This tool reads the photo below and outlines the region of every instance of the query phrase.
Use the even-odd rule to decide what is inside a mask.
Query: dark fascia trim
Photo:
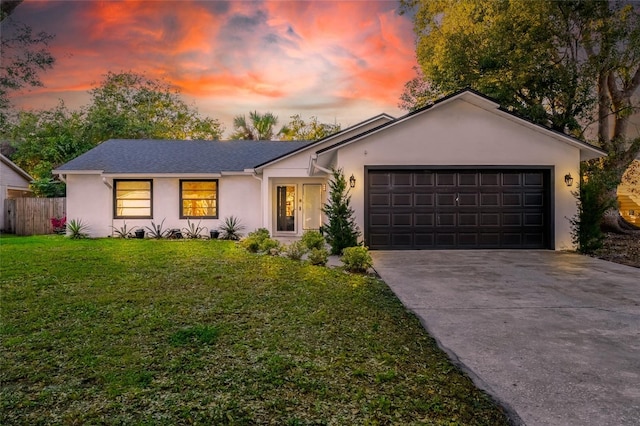
[[[470,170],[494,170],[498,171],[503,170],[517,170],[521,171],[534,170],[540,170],[548,172],[548,181],[544,183],[545,195],[548,199],[546,212],[549,222],[547,241],[547,250],[555,250],[555,186],[553,183],[555,180],[555,167],[552,165],[483,165],[479,166],[471,165],[377,165],[370,166],[364,165],[364,229],[363,236],[367,245],[369,219],[367,198],[368,200],[369,180],[369,171],[374,170],[432,170],[436,171],[445,170],[453,170],[457,171]]]
[[[604,150],[572,136],[532,121],[502,107],[498,101],[482,93],[470,88],[466,88],[452,93],[441,98],[421,108],[410,112],[403,116],[370,130],[354,136],[345,140],[325,148],[316,152],[316,154],[321,154],[325,152],[348,143],[403,120],[415,115],[419,114],[453,98],[467,92],[471,93],[497,105],[498,105],[498,110],[542,129],[563,137],[568,138],[588,148],[594,149],[599,151],[606,156],[607,154]]]
[[[219,179],[179,179],[179,219],[219,219],[220,197],[220,186]],[[183,186],[183,182],[216,182],[216,216],[183,216],[183,208],[182,204],[183,200],[183,192],[182,190]]]
[[[284,157],[291,155],[315,145],[319,144],[337,136],[352,130],[368,122],[374,121],[379,118],[386,117],[391,119],[390,122],[395,120],[395,118],[385,113],[382,113],[377,115],[353,125],[346,128],[336,133],[326,136],[325,137],[314,141],[310,141],[309,144],[303,146],[287,153],[283,154],[279,156],[257,165],[253,167],[256,169],[262,167],[278,160]]]
[[[154,203],[153,184],[153,179],[113,179],[113,194],[112,198],[113,208],[113,219],[153,219],[153,207]],[[118,216],[117,213],[117,202],[116,204],[117,196],[117,183],[122,181],[144,181],[150,183],[150,216]]]

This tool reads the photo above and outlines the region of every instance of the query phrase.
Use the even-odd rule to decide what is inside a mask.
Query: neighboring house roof
[[[442,98],[429,105],[409,113],[404,116],[383,124],[377,127],[319,150],[315,153],[321,154],[333,151],[341,146],[355,142],[370,134],[385,130],[434,108],[438,107],[457,99],[461,99],[489,111],[493,111],[511,120],[527,126],[545,133],[553,137],[580,149],[581,157],[582,161],[605,156],[608,154],[599,148],[573,137],[523,118],[503,108],[493,99],[481,93],[471,89],[464,89]]]
[[[29,174],[14,163],[8,158],[0,153],[0,161],[19,175],[29,182],[33,180],[33,178]]]
[[[310,141],[193,141],[112,139],[105,142],[56,169],[54,173],[63,174],[78,172],[99,171],[106,174],[202,174],[219,173],[227,171],[242,171],[310,144]]]

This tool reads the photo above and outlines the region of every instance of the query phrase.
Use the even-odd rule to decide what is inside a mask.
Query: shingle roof
[[[108,173],[137,173],[144,174],[167,173],[171,174],[190,173],[219,173],[225,171],[242,171],[308,145],[311,141],[197,141],[112,139],[105,142],[56,169],[60,172],[98,170]]]

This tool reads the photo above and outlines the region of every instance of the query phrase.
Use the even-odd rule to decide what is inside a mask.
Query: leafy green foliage
[[[323,207],[322,211],[327,215],[328,221],[322,228],[326,241],[331,245],[331,254],[337,255],[341,254],[344,248],[357,245],[360,234],[354,218],[354,212],[350,205],[350,198],[349,191],[342,169],[334,169],[332,177],[329,183],[330,192],[328,201]]]
[[[246,228],[242,224],[240,219],[234,216],[230,216],[224,218],[223,224],[219,228],[222,233],[220,238],[224,240],[234,240],[236,241],[241,239],[243,234],[240,232]]]
[[[149,78],[144,75],[131,72],[114,73],[108,72],[99,86],[89,91],[91,103],[87,110],[87,137],[96,144],[110,138],[163,139],[181,139],[216,140],[220,138],[222,133],[222,125],[215,119],[201,117],[195,109],[189,106],[180,98],[179,93],[165,81]]]
[[[10,92],[22,89],[26,87],[42,87],[42,82],[39,77],[40,73],[53,67],[55,59],[49,50],[49,44],[55,37],[45,32],[34,33],[32,28],[11,18],[7,18],[4,9],[5,3],[11,3],[3,1],[2,24],[2,37],[0,37],[0,48],[2,59],[0,63],[0,132],[6,126],[10,104],[9,96]]]
[[[361,246],[355,246],[353,247],[348,247],[343,250],[343,254],[341,258],[345,268],[347,271],[352,272],[365,273],[372,265],[372,260],[367,247]]]
[[[294,141],[299,140],[318,140],[324,138],[340,131],[341,127],[340,124],[333,124],[319,123],[317,117],[312,116],[308,122],[304,121],[299,114],[297,114],[290,117],[291,121],[287,124],[283,126],[278,135],[280,140]]]
[[[280,244],[276,239],[271,239],[269,231],[265,228],[260,228],[255,231],[249,233],[246,238],[242,239],[240,244],[248,251],[254,253],[264,253],[274,255],[280,254]]]
[[[328,261],[329,253],[326,248],[322,247],[323,248],[311,248],[307,254],[307,258],[312,265],[321,266],[325,266]]]
[[[71,112],[61,101],[57,106],[49,110],[20,112],[9,133],[13,146],[16,150],[12,156],[12,160],[35,178],[31,185],[36,196],[51,197],[65,196],[65,185],[52,175],[52,170],[85,152],[95,145],[83,137],[85,116],[79,112]]]
[[[310,250],[315,249],[323,249],[326,243],[324,236],[318,231],[314,230],[308,230],[303,233],[301,240],[306,247]]]
[[[292,242],[286,247],[285,254],[289,259],[296,260],[301,260],[304,255],[308,252],[308,249],[304,243],[300,240],[297,240]]]
[[[600,164],[604,173],[612,173],[615,183],[619,183],[626,169],[640,152],[640,138],[629,132],[631,114],[640,110],[639,98],[636,94],[640,84],[640,8],[629,2],[599,1],[581,1],[401,0],[402,10],[412,12],[417,40],[417,57],[423,73],[407,84],[402,98],[402,105],[411,109],[461,89],[470,87],[494,98],[503,106],[533,121],[586,140],[588,128],[597,122],[597,140],[591,141],[607,151],[608,159]],[[613,197],[613,192],[598,193],[598,198]]]
[[[163,219],[158,225],[151,220],[151,226],[145,227],[148,232],[149,238],[160,239],[168,237],[171,233],[170,229],[164,229],[164,223],[166,219]]]
[[[278,122],[278,117],[270,112],[262,114],[255,111],[249,113],[249,119],[248,121],[245,115],[239,115],[235,117],[233,122],[234,130],[230,137],[233,140],[272,140],[276,134],[274,128]]]
[[[112,238],[71,241],[59,236],[19,237],[0,235],[0,294],[2,298],[2,323],[0,327],[0,421],[3,425],[72,423],[257,425],[272,424],[424,424],[508,425],[502,410],[451,363],[415,317],[407,311],[383,282],[365,275],[349,274],[279,257],[251,255],[231,242],[194,240],[182,245],[168,240],[131,242]]]
[[[207,227],[201,225],[201,220],[196,224],[191,222],[187,218],[187,226],[182,229],[182,233],[186,238],[193,239],[198,239],[204,237],[203,233],[207,233],[208,229]]]
[[[81,239],[88,238],[88,231],[89,229],[87,224],[80,219],[72,219],[66,223],[67,233],[67,237],[74,239]]]
[[[578,192],[573,194],[578,198],[578,212],[576,216],[570,220],[572,227],[572,235],[573,241],[578,247],[579,252],[587,254],[591,254],[602,248],[605,237],[601,226],[605,213],[611,208],[616,207],[616,200],[602,195],[608,193],[613,187],[612,178],[598,168],[593,167],[583,166],[582,172],[586,175],[586,179],[583,179]]]
[[[129,238],[133,238],[136,227],[128,227],[126,223],[127,222],[123,222],[123,225],[120,227],[111,226],[116,237],[125,239]]]

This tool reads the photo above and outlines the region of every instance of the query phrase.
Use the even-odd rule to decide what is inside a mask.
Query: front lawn
[[[507,424],[503,413],[459,371],[453,367],[411,313],[407,313],[385,284],[375,279],[273,257],[252,255],[225,241],[71,240],[59,236],[17,237],[3,235],[0,239],[0,352],[0,424],[266,424],[289,425],[320,424],[344,425],[361,424]]]

